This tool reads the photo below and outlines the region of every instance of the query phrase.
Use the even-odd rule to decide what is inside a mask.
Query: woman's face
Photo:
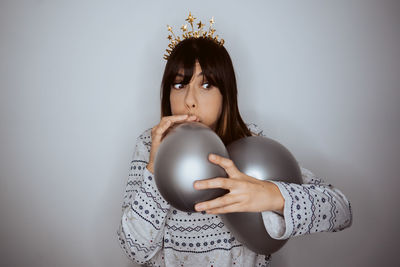
[[[170,95],[171,111],[173,115],[184,115],[182,114],[196,115],[200,120],[200,122],[206,125],[215,131],[216,125],[222,111],[222,107],[223,97],[218,88],[209,84],[205,76],[203,77],[202,71],[199,63],[196,61],[194,72],[191,80],[186,86],[180,83],[183,79],[183,70],[180,70],[171,88]]]

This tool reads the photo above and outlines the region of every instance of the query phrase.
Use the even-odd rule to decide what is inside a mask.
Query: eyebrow
[[[178,73],[176,76],[183,77],[185,76],[183,75]],[[204,74],[203,73],[202,71],[201,73],[200,73],[197,75],[198,77]]]

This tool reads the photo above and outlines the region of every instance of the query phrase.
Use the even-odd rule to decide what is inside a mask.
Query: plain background
[[[342,191],[351,201],[354,216],[351,228],[335,233],[318,233],[291,239],[272,259],[273,266],[392,266],[397,263],[399,231],[399,171],[400,30],[400,3],[395,1],[128,1],[1,1],[0,6],[0,233],[0,266],[132,266],[120,247],[116,233],[121,214],[121,206],[131,158],[136,138],[146,129],[158,124],[160,111],[160,84],[165,63],[163,56],[168,45],[166,24],[171,25],[177,34],[190,10],[196,18],[206,22],[214,15],[216,33],[227,41],[225,45],[233,60],[239,86],[239,107],[244,121],[257,123],[268,136],[284,144],[304,166]]]

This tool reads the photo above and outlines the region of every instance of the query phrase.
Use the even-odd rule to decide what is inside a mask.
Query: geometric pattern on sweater
[[[313,226],[313,223],[316,217],[315,214],[315,209],[316,209],[315,205],[314,201],[315,203],[314,197],[311,195],[309,190],[305,187],[303,187],[304,191],[308,194],[308,199],[310,200],[311,204],[311,210],[312,214],[310,223],[307,228],[309,229],[307,233],[311,233],[310,232]]]
[[[196,231],[198,232],[202,230],[206,230],[210,228],[213,229],[214,229],[217,227],[222,228],[224,225],[225,224],[221,222],[217,224],[213,223],[209,225],[205,224],[200,226],[196,226],[195,228],[191,227],[190,226],[186,228],[181,226],[178,227],[174,225],[170,226],[171,225],[166,224],[166,226],[168,229],[172,229],[174,231],[178,231],[183,232],[187,231],[189,232]]]
[[[327,200],[331,207],[329,213],[330,213],[329,220],[329,226],[327,230],[328,231],[329,231],[333,230],[334,224],[335,226],[334,221],[336,222],[336,213],[340,212],[337,210],[336,209],[336,205],[334,200],[333,202],[333,198],[325,189],[323,193],[327,195]]]
[[[164,212],[164,213],[168,212],[168,209],[167,208],[163,208],[159,202],[157,202],[157,197],[153,195],[150,191],[146,191],[146,189],[145,188],[141,186],[139,189],[142,193],[146,194],[147,197],[152,198],[154,202],[160,210]]]
[[[215,247],[211,249],[199,251],[195,250],[187,250],[177,249],[176,247],[172,246],[168,246],[168,242],[167,241],[165,246],[164,244],[164,248],[167,249],[171,249],[175,251],[189,253],[207,253],[216,250],[224,250],[228,251],[232,249],[232,248],[244,246],[241,244],[237,244],[227,248],[221,247]]]
[[[153,250],[158,247],[160,247],[162,246],[162,242],[160,242],[157,244],[151,245],[150,247],[142,246],[141,247],[140,243],[133,241],[133,239],[129,237],[125,237],[125,239],[130,246],[130,247],[134,247],[137,251],[144,251],[142,252],[147,253],[152,250]]]

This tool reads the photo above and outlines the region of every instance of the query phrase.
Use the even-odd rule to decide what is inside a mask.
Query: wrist
[[[151,172],[153,174],[154,174],[154,170],[153,165],[152,163],[149,163],[146,167],[150,173]]]
[[[271,182],[267,181],[271,186],[271,195],[273,199],[273,204],[272,211],[273,211],[281,215],[283,215],[285,200],[283,196],[280,191],[279,187],[275,184]]]

